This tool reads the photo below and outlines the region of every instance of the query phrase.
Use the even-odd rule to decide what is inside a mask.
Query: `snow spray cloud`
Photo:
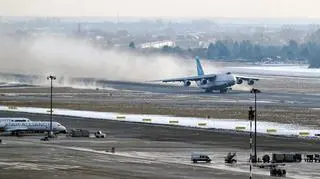
[[[138,54],[128,51],[121,51],[114,49],[103,50],[95,47],[90,43],[83,40],[60,36],[44,35],[39,35],[35,37],[29,37],[22,40],[18,40],[14,38],[0,35],[0,71],[7,73],[44,76],[34,80],[34,84],[47,84],[46,75],[53,74],[57,77],[60,84],[68,86],[70,82],[69,78],[74,77],[84,77],[110,80],[131,81],[135,81],[142,82],[152,80],[176,77],[189,76],[194,76],[196,72],[195,64],[193,60],[188,60],[162,55],[147,55]],[[219,71],[205,62],[203,62],[205,71],[210,74]]]
[[[70,38],[60,37],[45,36],[24,40],[17,40],[6,37],[1,37],[0,52],[0,71],[8,73],[15,73],[31,75],[42,75],[55,74],[58,78],[59,76],[68,77],[86,77],[113,80],[138,81],[145,81],[189,74],[195,71],[184,60],[172,57],[160,55],[154,55],[146,56],[140,55],[127,51],[125,52],[117,50],[102,50],[94,47],[90,44],[84,41]]]

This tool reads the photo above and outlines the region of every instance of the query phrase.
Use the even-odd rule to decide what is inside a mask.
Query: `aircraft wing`
[[[216,77],[216,75],[214,74],[208,74],[210,75],[205,75],[193,76],[189,77],[175,78],[162,80],[158,80],[156,81],[167,82],[176,82],[191,81],[199,81],[203,79],[209,80],[217,78]]]
[[[241,79],[247,81],[251,80],[256,81],[260,80],[257,78],[250,77],[236,76],[237,80]]]

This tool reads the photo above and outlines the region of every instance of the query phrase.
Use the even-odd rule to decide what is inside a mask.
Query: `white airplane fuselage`
[[[207,81],[204,85],[203,81],[197,81],[196,83],[198,87],[209,91],[216,90],[222,90],[230,87],[236,84],[236,78],[231,74],[219,74],[215,76],[217,77],[211,80],[205,80]]]
[[[46,132],[50,131],[50,122],[48,121],[32,121],[30,122],[8,122],[2,129],[4,133],[9,134],[15,134],[21,132]],[[52,131],[55,133],[65,133],[67,132],[66,127],[57,122],[52,122]]]

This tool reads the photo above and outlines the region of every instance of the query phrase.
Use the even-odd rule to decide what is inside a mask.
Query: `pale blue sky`
[[[117,16],[118,13],[120,16],[143,17],[248,17],[287,18],[301,17],[316,18],[320,18],[320,0],[0,0],[0,15],[17,16],[109,16]]]

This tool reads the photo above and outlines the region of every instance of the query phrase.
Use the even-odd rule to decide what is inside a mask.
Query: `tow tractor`
[[[94,133],[95,137],[98,138],[105,138],[106,136],[106,134],[101,131],[98,131]]]

